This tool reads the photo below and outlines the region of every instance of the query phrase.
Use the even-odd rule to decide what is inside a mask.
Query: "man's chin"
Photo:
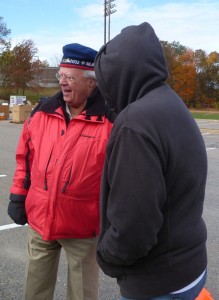
[[[63,96],[63,100],[68,104],[70,104],[71,100],[67,97]]]

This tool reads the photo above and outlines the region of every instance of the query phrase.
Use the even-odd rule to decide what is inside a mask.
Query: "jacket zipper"
[[[53,143],[52,149],[51,149],[49,158],[46,166],[44,178],[44,185],[43,189],[46,190],[48,190],[47,177],[47,172],[49,164],[51,160],[53,147],[54,147],[54,145]]]
[[[69,175],[68,174],[68,179],[67,180],[62,188],[62,193],[65,193],[66,189],[69,184],[71,178],[72,170],[71,168]]]

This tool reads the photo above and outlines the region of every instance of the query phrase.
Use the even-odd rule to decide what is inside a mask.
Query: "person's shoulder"
[[[52,111],[59,106],[60,106],[60,101],[59,101],[61,96],[61,92],[59,90],[59,92],[52,96],[45,96],[40,98],[38,103],[31,113],[31,117],[33,117],[34,116],[36,112],[43,111],[47,112]]]
[[[41,103],[45,101],[51,97],[48,96],[43,96],[45,97],[41,97],[39,100],[39,103]]]
[[[100,91],[98,87],[97,87],[94,92],[93,95],[93,104],[88,108],[88,112],[103,116],[105,116],[107,120],[111,123],[114,123],[115,119],[117,115],[116,115],[115,111],[112,110],[103,96]]]

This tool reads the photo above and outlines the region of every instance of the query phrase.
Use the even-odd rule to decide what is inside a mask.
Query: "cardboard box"
[[[9,105],[0,105],[0,120],[7,120],[9,117]]]
[[[16,123],[25,122],[25,121],[28,117],[35,106],[33,105],[14,105],[12,109],[12,122]]]

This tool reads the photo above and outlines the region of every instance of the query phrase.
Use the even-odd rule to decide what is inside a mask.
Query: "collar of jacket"
[[[67,113],[65,107],[65,103],[63,99],[63,94],[60,90],[58,93],[53,96],[43,100],[39,102],[39,103],[34,109],[31,114],[32,117],[34,115],[36,111],[42,111],[48,114],[52,114],[57,115],[64,117],[67,123],[70,121]],[[96,87],[91,96],[87,99],[87,103],[84,110],[81,115],[83,115],[86,120],[90,120],[92,116],[96,116],[97,118],[96,120],[101,122],[102,120],[101,116],[105,115],[106,111],[106,107],[105,102],[98,88]],[[61,108],[62,113],[63,114],[59,113],[60,109]]]

